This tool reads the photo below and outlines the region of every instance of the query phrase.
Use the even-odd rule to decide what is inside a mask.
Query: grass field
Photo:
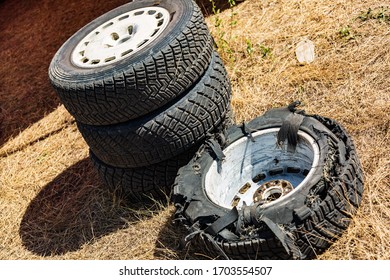
[[[68,37],[85,24],[102,13],[128,1],[123,0],[103,1],[58,1],[45,0],[27,1],[2,0],[0,4],[0,56],[2,60],[0,71],[0,259],[207,259],[200,249],[191,246],[185,250],[177,250],[177,244],[184,233],[183,229],[172,223],[173,206],[167,202],[150,205],[133,205],[110,193],[99,179],[88,158],[88,148],[77,129],[73,119],[60,103],[48,81],[47,70],[54,53]],[[294,100],[302,100],[305,111],[333,118],[345,126],[354,139],[365,174],[365,190],[361,206],[347,231],[318,259],[390,259],[390,12],[389,1],[315,0],[246,0],[231,8],[211,11],[209,0],[197,1],[205,10],[206,19],[214,37],[231,79],[233,90],[232,105],[238,122],[247,121],[273,107],[283,106]],[[313,63],[300,66],[295,57],[295,47],[305,37],[315,43],[316,58]]]

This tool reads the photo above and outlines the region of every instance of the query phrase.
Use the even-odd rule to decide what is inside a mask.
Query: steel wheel
[[[288,152],[275,146],[275,141],[279,128],[271,128],[253,134],[253,141],[245,137],[235,142],[223,151],[226,157],[223,163],[223,167],[219,173],[216,161],[213,163],[208,170],[205,177],[205,191],[210,200],[222,207],[230,209],[233,207],[241,208],[243,204],[247,205],[262,202],[264,207],[271,207],[286,200],[304,185],[311,176],[318,164],[319,158],[319,148],[314,139],[308,134],[302,131],[298,133],[301,140],[294,154]]]
[[[72,53],[71,59],[74,64],[82,68],[95,68],[111,64],[119,61],[130,55],[133,55],[147,46],[157,38],[166,28],[170,20],[170,14],[168,10],[160,7],[145,7],[124,13],[103,23],[88,34],[79,42]]]

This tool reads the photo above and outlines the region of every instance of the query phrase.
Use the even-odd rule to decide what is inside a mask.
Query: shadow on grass
[[[60,255],[80,249],[85,244],[90,243],[99,238],[126,227],[129,222],[136,223],[140,219],[135,217],[134,210],[141,209],[145,204],[131,204],[132,210],[128,208],[128,202],[120,199],[114,194],[109,192],[105,186],[101,184],[98,175],[95,171],[89,158],[87,158],[70,167],[43,188],[39,194],[32,200],[23,217],[19,231],[23,244],[29,251],[41,256],[47,256]]]
[[[230,5],[228,0],[212,0],[214,1],[208,0],[195,0],[195,1],[201,9],[204,16],[208,16],[213,15],[213,2],[214,4],[216,9],[220,11],[226,10],[226,9],[230,8]]]
[[[28,0],[24,1],[2,0],[0,4],[0,55],[2,63],[0,69],[0,146],[43,117],[57,108],[61,102],[49,83],[48,72],[49,65],[55,53],[68,38],[84,25],[100,15],[129,1],[123,0],[100,1],[98,5],[95,0],[83,0],[82,5],[77,0],[60,0],[56,1],[46,0]]]
[[[191,242],[187,244],[184,244],[184,239],[188,234],[187,229],[181,224],[176,221],[172,215],[163,226],[160,230],[155,247],[154,255],[156,259],[168,259],[191,260],[209,260],[217,257],[215,256],[213,257],[205,250],[204,245],[197,242]]]

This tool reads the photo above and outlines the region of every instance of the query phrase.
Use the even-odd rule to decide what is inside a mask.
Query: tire
[[[78,123],[79,130],[92,151],[100,160],[109,165],[126,168],[135,168],[149,165],[164,161],[180,154],[206,139],[206,134],[217,130],[225,118],[228,110],[231,93],[230,83],[225,69],[219,56],[215,53],[208,69],[199,82],[177,100],[142,118],[111,126],[92,126]]]
[[[363,176],[361,166],[352,141],[345,129],[335,121],[321,116],[292,113],[287,107],[272,110],[243,126],[233,126],[227,131],[226,144],[222,146],[225,158],[222,162],[215,160],[215,152],[202,148],[203,154],[194,158],[185,166],[181,168],[175,182],[173,198],[176,208],[176,216],[189,230],[189,236],[196,236],[193,241],[211,255],[234,259],[307,259],[314,258],[325,250],[339,237],[349,224],[352,216],[360,205],[363,191]],[[291,127],[293,118],[299,119],[297,127],[298,142],[292,151],[287,149],[290,144],[286,145],[278,141],[283,127]],[[290,143],[293,137],[288,137]]]
[[[194,83],[200,78],[209,65],[213,49],[212,38],[199,8],[192,0],[174,1],[163,0],[159,1],[147,0],[130,2],[101,16],[82,28],[63,44],[53,58],[49,68],[49,78],[64,105],[77,121],[85,124],[96,125],[107,125],[120,123],[137,118],[153,111],[184,93]],[[145,35],[151,24],[156,24],[156,34]],[[99,36],[103,37],[105,44],[97,44]],[[93,36],[98,38],[94,41],[91,33],[96,31],[101,33]],[[125,35],[119,32],[127,29],[129,34]],[[123,57],[109,60],[120,55]],[[129,53],[131,48],[136,49]],[[138,46],[132,46],[139,42]]]
[[[114,167],[106,164],[100,160],[90,151],[90,157],[96,170],[97,170],[102,180],[109,189],[121,196],[132,201],[143,201],[151,199],[162,201],[167,201],[167,197],[169,198],[172,191],[172,187],[179,168],[188,163],[199,147],[194,147],[189,150],[179,155],[162,162],[143,167],[135,168],[126,168]]]

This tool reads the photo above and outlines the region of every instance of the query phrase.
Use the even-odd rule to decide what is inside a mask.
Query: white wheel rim
[[[170,14],[166,9],[159,7],[145,7],[124,13],[116,17],[105,22],[85,36],[78,44],[73,51],[71,57],[72,63],[81,68],[96,68],[115,63],[128,57],[138,52],[143,49],[161,35],[168,25],[170,20]]]
[[[223,151],[226,157],[222,163],[222,167],[219,171],[218,164],[215,160],[207,171],[204,182],[205,186],[205,193],[212,202],[222,207],[230,209],[235,206],[239,209],[244,205],[253,205],[255,202],[256,192],[260,192],[261,198],[267,200],[267,197],[278,193],[277,199],[269,200],[262,205],[262,207],[268,207],[286,200],[295,192],[301,188],[310,178],[318,166],[320,152],[319,147],[314,138],[302,131],[297,132],[300,140],[294,153],[289,152],[276,146],[278,128],[272,128],[253,133],[254,142],[245,137],[242,138],[233,143]]]

